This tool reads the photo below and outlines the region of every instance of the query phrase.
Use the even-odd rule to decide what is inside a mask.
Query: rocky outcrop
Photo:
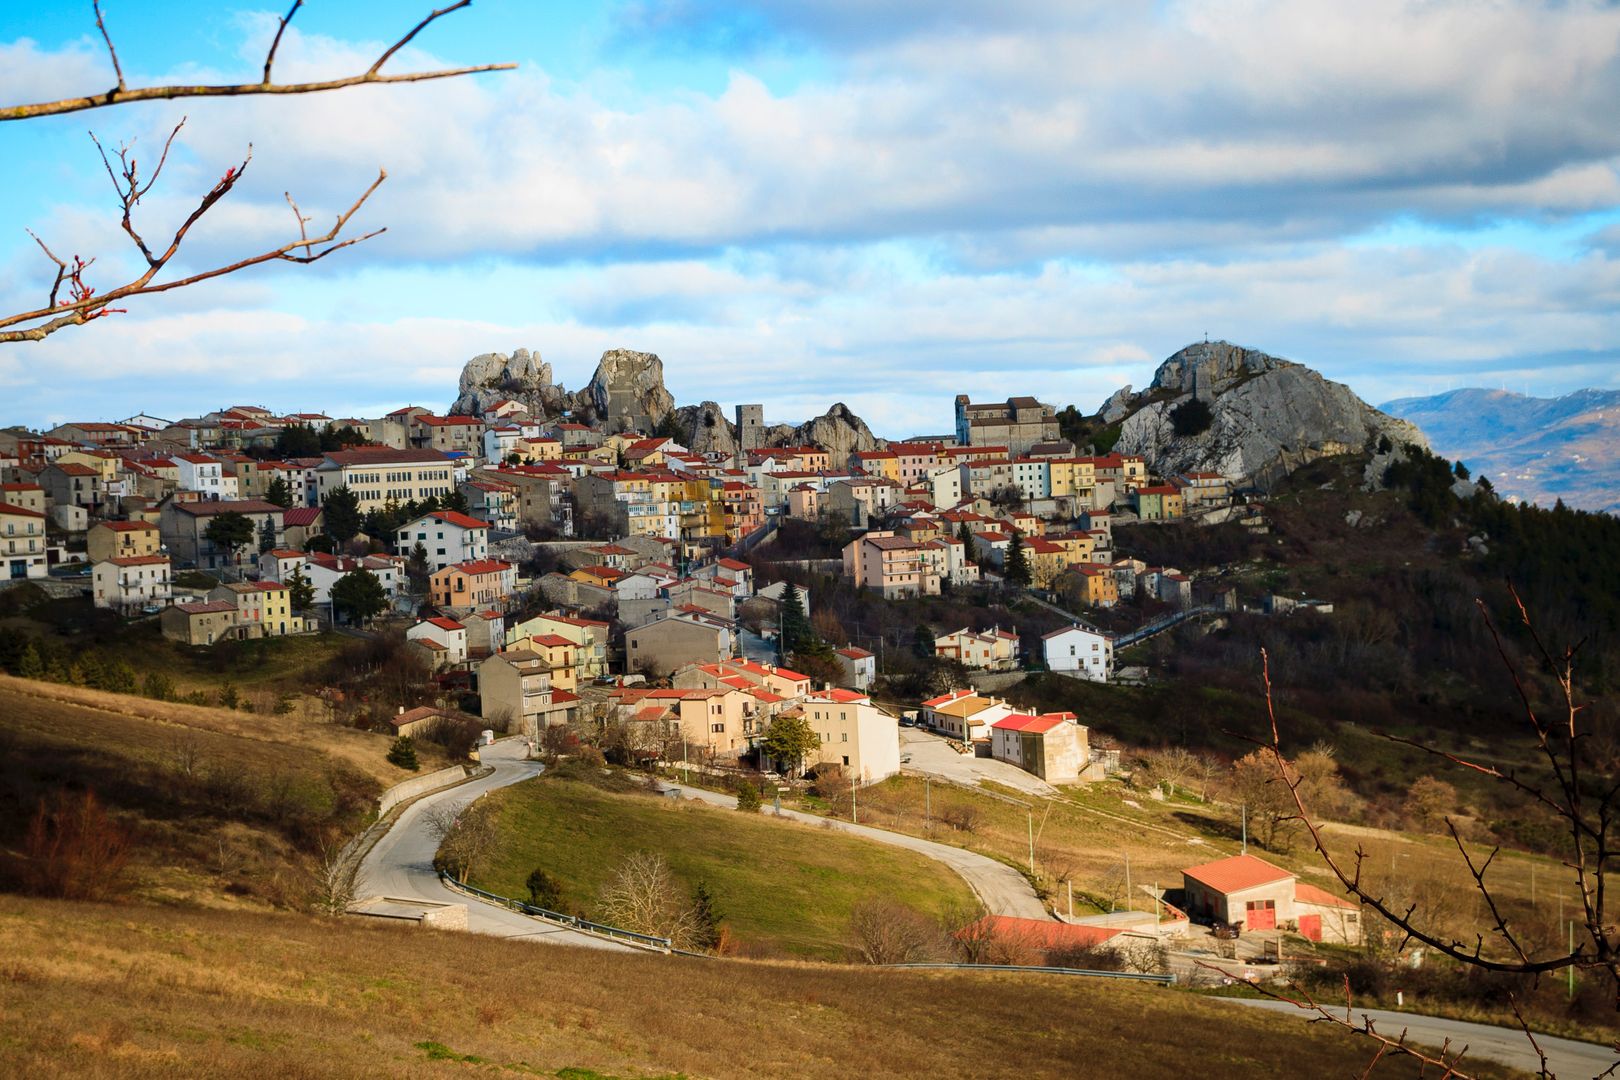
[[[1127,416],[1131,410],[1131,403],[1134,397],[1132,386],[1127,384],[1112,395],[1105,401],[1099,412],[1099,416],[1104,424],[1111,424],[1117,422]]]
[[[874,435],[865,422],[842,402],[832,406],[827,412],[800,425],[777,425],[767,429],[766,446],[817,445],[829,451],[830,463],[834,469],[843,469],[847,464],[849,455],[856,452],[884,449],[888,444]]]
[[[707,401],[697,406],[684,406],[673,410],[680,429],[679,442],[695,453],[714,453],[730,456],[736,452],[735,428],[725,417],[724,410],[715,402]]]
[[[673,397],[664,386],[662,361],[656,354],[620,349],[604,352],[592,379],[580,395],[589,403],[600,426],[609,433],[631,430],[651,432],[674,407]]]
[[[1147,390],[1126,400],[1109,399],[1112,406],[1133,410],[1123,419],[1117,451],[1143,455],[1156,473],[1167,476],[1188,471],[1213,470],[1268,487],[1299,467],[1319,458],[1377,448],[1385,435],[1394,448],[1409,442],[1428,447],[1423,434],[1414,425],[1389,416],[1362,402],[1348,387],[1330,381],[1306,366],[1224,342],[1205,342],[1191,345],[1164,361]],[[1211,421],[1206,431],[1178,436],[1173,419],[1176,410],[1196,396],[1210,406]],[[1376,485],[1383,469],[1369,469],[1368,484]]]
[[[481,416],[486,408],[502,400],[513,400],[522,403],[531,416],[542,419],[557,415],[570,406],[563,388],[553,384],[551,365],[542,361],[539,353],[520,348],[510,354],[488,353],[474,357],[465,365],[460,377],[458,397],[450,408],[450,414]]]

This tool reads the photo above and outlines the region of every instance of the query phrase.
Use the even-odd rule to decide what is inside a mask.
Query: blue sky
[[[1309,363],[1374,401],[1477,384],[1548,394],[1620,382],[1620,5],[1596,0],[1366,0],[1353,6],[1312,0],[758,2],[654,0],[588,6],[481,0],[427,30],[391,69],[511,60],[517,73],[299,98],[166,102],[0,126],[0,307],[21,311],[42,299],[48,267],[23,230],[31,227],[59,251],[98,257],[92,281],[106,285],[134,267],[85,129],[150,154],[180,116],[188,117],[174,159],[136,220],[161,233],[253,142],[249,175],[192,236],[183,270],[228,260],[289,239],[288,191],[320,222],[341,209],[385,166],[391,176],[355,223],[389,232],[312,268],[267,268],[131,305],[131,312],[33,344],[0,347],[0,424],[194,413],[239,401],[364,415],[409,402],[443,407],[468,356],[523,347],[538,350],[570,389],[587,380],[601,351],[622,346],[660,353],[677,400],[764,401],[769,420],[802,419],[842,399],[886,435],[946,429],[953,395],[1027,393],[1090,410],[1122,383],[1146,384],[1160,359],[1207,333]],[[106,14],[130,82],[254,78],[279,10],[218,2],[107,0]],[[112,77],[86,4],[0,4],[0,101],[27,101],[105,89]],[[300,12],[279,54],[283,77],[326,77],[360,69],[431,5],[317,0]]]

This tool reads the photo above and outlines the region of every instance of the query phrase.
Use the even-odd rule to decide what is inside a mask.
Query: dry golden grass
[[[914,972],[618,954],[417,930],[395,924],[236,912],[206,912],[90,905],[0,897],[0,1049],[10,1076],[103,1078],[268,1075],[280,1077],[423,1077],[478,1074],[549,1075],[575,1067],[613,1076],[764,1077],[1252,1077],[1279,1074],[1358,1076],[1371,1055],[1340,1033],[1162,988],[1040,976]],[[1416,1076],[1416,1069],[1391,1061],[1376,1077]]]
[[[127,893],[153,901],[235,905],[243,903],[293,906],[302,902],[309,883],[306,873],[322,843],[345,837],[362,827],[385,777],[391,782],[403,773],[382,761],[388,739],[324,726],[321,730],[286,716],[236,713],[9,678],[0,680],[0,888],[8,877],[29,819],[39,802],[62,790],[92,789],[132,840]]]
[[[263,743],[316,750],[346,764],[386,786],[405,778],[405,774],[385,761],[389,738],[324,722],[316,710],[307,706],[287,715],[264,711],[246,712],[170,702],[0,675],[0,715],[11,713],[24,719],[62,705],[77,706],[113,717],[129,718],[152,725],[143,737],[159,743],[192,733],[232,736],[246,749],[246,743]],[[86,712],[84,722],[94,722]]]

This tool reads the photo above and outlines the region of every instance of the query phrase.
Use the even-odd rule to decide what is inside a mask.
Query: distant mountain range
[[[1559,498],[1573,508],[1620,513],[1620,391],[1585,389],[1558,398],[1537,398],[1502,390],[1468,388],[1430,397],[1397,399],[1381,405],[1381,411],[1413,422],[1427,434],[1435,451],[1448,458],[1463,460],[1475,475],[1487,474],[1498,493],[1549,507]]]

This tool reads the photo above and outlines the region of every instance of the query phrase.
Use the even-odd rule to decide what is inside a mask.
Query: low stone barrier
[[[384,791],[378,798],[378,817],[385,817],[391,809],[401,803],[432,791],[458,783],[467,778],[471,772],[470,767],[457,765],[411,778]]]

